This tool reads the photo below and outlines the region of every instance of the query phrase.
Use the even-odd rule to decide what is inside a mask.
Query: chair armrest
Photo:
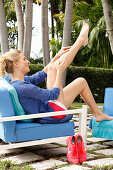
[[[83,112],[83,109],[75,109],[71,110],[61,111],[56,112],[52,112],[42,113],[34,114],[26,115],[18,116],[4,117],[0,118],[0,122],[12,121],[17,120],[30,119],[35,118],[39,118],[44,117],[51,116],[55,115],[54,116],[58,115],[62,115],[67,114],[65,115],[72,114],[79,114]]]

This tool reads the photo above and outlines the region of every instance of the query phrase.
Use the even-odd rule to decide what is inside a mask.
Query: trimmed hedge
[[[44,68],[42,64],[30,64],[29,68],[30,66],[30,72],[27,74],[30,75],[34,74],[38,71],[40,71]]]
[[[79,77],[84,77],[88,83],[94,97],[96,101],[96,102],[100,102],[100,103],[104,101],[104,96],[105,88],[108,87],[113,87],[113,69],[94,68],[88,67],[90,68],[84,67],[78,67],[70,66],[67,71],[67,77],[66,84],[68,84],[74,80],[75,79]]]
[[[29,68],[30,66],[30,72],[27,74],[30,75],[34,74],[39,71],[40,71],[44,68],[42,64],[30,64]],[[37,85],[41,88],[46,88],[46,86],[45,81],[40,83]]]
[[[104,92],[106,87],[113,87],[113,69],[94,68],[88,67],[81,67],[69,66],[67,70],[67,74],[66,85],[70,83],[75,79],[79,77],[81,77],[85,78],[88,83],[91,90],[96,101],[97,102],[103,102],[104,100]],[[29,75],[31,75],[38,71],[42,70],[43,69],[43,65],[39,64],[30,64],[30,70]],[[40,83],[40,87],[45,88],[45,81],[44,83]],[[81,98],[77,96],[76,101],[81,101]]]

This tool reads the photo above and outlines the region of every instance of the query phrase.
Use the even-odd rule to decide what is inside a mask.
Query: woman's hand
[[[59,56],[63,56],[62,55],[70,50],[71,46],[67,46],[69,47],[62,47],[61,50],[57,53]]]
[[[52,63],[54,62],[61,56],[65,53],[69,51],[71,47],[72,46],[67,46],[69,47],[62,47],[61,49],[51,61],[47,66],[43,69],[46,74],[47,74],[48,66]]]
[[[60,61],[57,61],[56,64],[56,69],[58,74],[62,74],[62,73],[65,69],[65,64],[66,66],[67,59],[65,59],[61,64]]]
[[[54,62],[61,56],[65,53],[69,51],[71,47],[72,46],[67,46],[69,47],[62,47],[61,49],[51,61],[50,63],[53,63]]]

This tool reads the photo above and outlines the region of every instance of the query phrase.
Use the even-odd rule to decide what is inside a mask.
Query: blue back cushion
[[[110,116],[113,116],[113,88],[106,88],[105,90],[104,103],[104,108],[103,112]]]
[[[15,114],[13,106],[10,95],[6,88],[1,86],[1,81],[0,83],[0,117],[4,117],[15,116]],[[11,121],[7,122],[0,122],[0,137],[3,141],[8,142],[12,142],[10,141],[15,140],[15,129],[16,121]]]
[[[0,80],[0,86],[3,87],[4,87],[9,91],[13,105],[15,113],[16,116],[25,115],[25,112],[22,107],[19,101],[17,93],[15,89],[8,81],[3,78],[1,79]],[[32,119],[26,119],[19,121],[20,122],[28,123],[32,122]]]

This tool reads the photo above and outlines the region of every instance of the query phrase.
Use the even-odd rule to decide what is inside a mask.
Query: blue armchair
[[[14,107],[11,96],[6,86],[2,86],[0,82],[0,139],[1,139],[6,143],[14,143],[12,144],[4,145],[0,146],[0,149],[6,148],[5,149],[22,147],[34,145],[49,143],[55,142],[58,140],[62,140],[66,139],[69,135],[74,135],[74,122],[72,121],[56,124],[44,124],[28,122],[20,122],[17,120],[24,120],[37,118],[50,116],[55,115],[70,114],[74,113],[79,114],[80,122],[79,128],[79,132],[83,137],[85,143],[86,141],[86,136],[87,128],[86,130],[87,110],[87,106],[83,106],[83,108],[81,109],[70,110],[57,112],[44,113],[38,114],[24,115],[16,116]]]
[[[99,122],[97,122],[96,123],[95,118],[94,118],[90,120],[90,126],[88,127],[92,128],[92,136],[95,137],[100,138],[104,138],[109,140],[113,140],[113,120],[109,121],[107,120]],[[113,116],[113,88],[106,88],[105,90],[104,103],[103,112],[110,116]]]

